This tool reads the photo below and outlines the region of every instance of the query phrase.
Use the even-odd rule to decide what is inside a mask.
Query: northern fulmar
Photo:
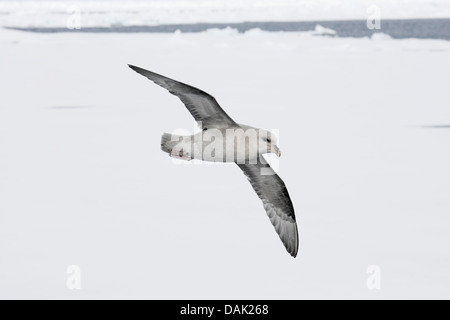
[[[200,126],[201,132],[188,136],[180,136],[166,133],[162,134],[161,149],[172,157],[187,160],[198,159],[203,161],[222,162],[235,162],[247,177],[263,204],[264,208],[286,249],[293,257],[297,256],[299,245],[299,238],[293,205],[284,182],[276,173],[262,156],[264,154],[273,153],[280,157],[281,153],[277,145],[277,138],[268,131],[237,123],[225,113],[213,96],[199,89],[161,75],[129,64],[130,68],[167,90],[180,99]]]

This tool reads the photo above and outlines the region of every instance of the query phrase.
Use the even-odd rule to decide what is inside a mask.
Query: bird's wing
[[[293,206],[286,187],[283,181],[266,162],[255,164],[237,164],[247,177],[256,192],[262,201],[265,209],[281,240],[289,253],[294,257],[298,254],[299,239],[297,226]]]
[[[171,93],[179,98],[185,105],[196,121],[202,123],[201,127],[204,128],[212,127],[217,128],[235,126],[236,124],[225,112],[216,101],[216,99],[207,93],[199,89],[147,70],[135,66],[129,65],[130,68],[149,79],[160,86],[166,89]]]

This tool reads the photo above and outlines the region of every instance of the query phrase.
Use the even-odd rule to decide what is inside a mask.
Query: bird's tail
[[[176,147],[181,142],[183,137],[181,136],[176,135],[167,133],[164,133],[161,138],[161,150],[165,152],[171,154],[172,152]]]

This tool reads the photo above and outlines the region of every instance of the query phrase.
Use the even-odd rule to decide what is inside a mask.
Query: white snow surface
[[[241,34],[231,29],[191,34],[38,34],[0,30],[0,260],[0,298],[31,298],[272,299],[331,298],[387,299],[406,298],[450,298],[450,147],[450,113],[448,96],[450,42],[433,40],[393,40],[382,35],[371,39],[318,37],[310,33],[268,33],[257,29]],[[179,99],[129,69],[128,62],[197,86],[214,95],[227,112],[239,122],[279,131],[281,151],[280,174],[288,188],[296,210],[302,244],[297,260],[286,253],[249,182],[235,165],[176,165],[159,148],[161,133],[181,128],[193,131],[193,120]],[[381,267],[381,290],[368,291],[366,270],[371,264]],[[81,290],[66,289],[67,269],[71,264],[81,267]]]
[[[450,18],[450,2],[446,0],[299,0],[160,0],[102,1],[98,0],[60,1],[24,1],[2,0],[0,4],[0,26],[29,27],[65,27],[70,16],[77,7],[81,12],[81,27],[104,26],[147,25],[210,22],[277,21],[343,20],[356,19],[366,20],[373,12],[373,6],[379,7],[382,19],[439,18]]]

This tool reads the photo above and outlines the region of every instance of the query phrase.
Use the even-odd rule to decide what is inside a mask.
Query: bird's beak
[[[281,153],[280,149],[276,146],[274,146],[275,152],[278,157],[281,157]]]

